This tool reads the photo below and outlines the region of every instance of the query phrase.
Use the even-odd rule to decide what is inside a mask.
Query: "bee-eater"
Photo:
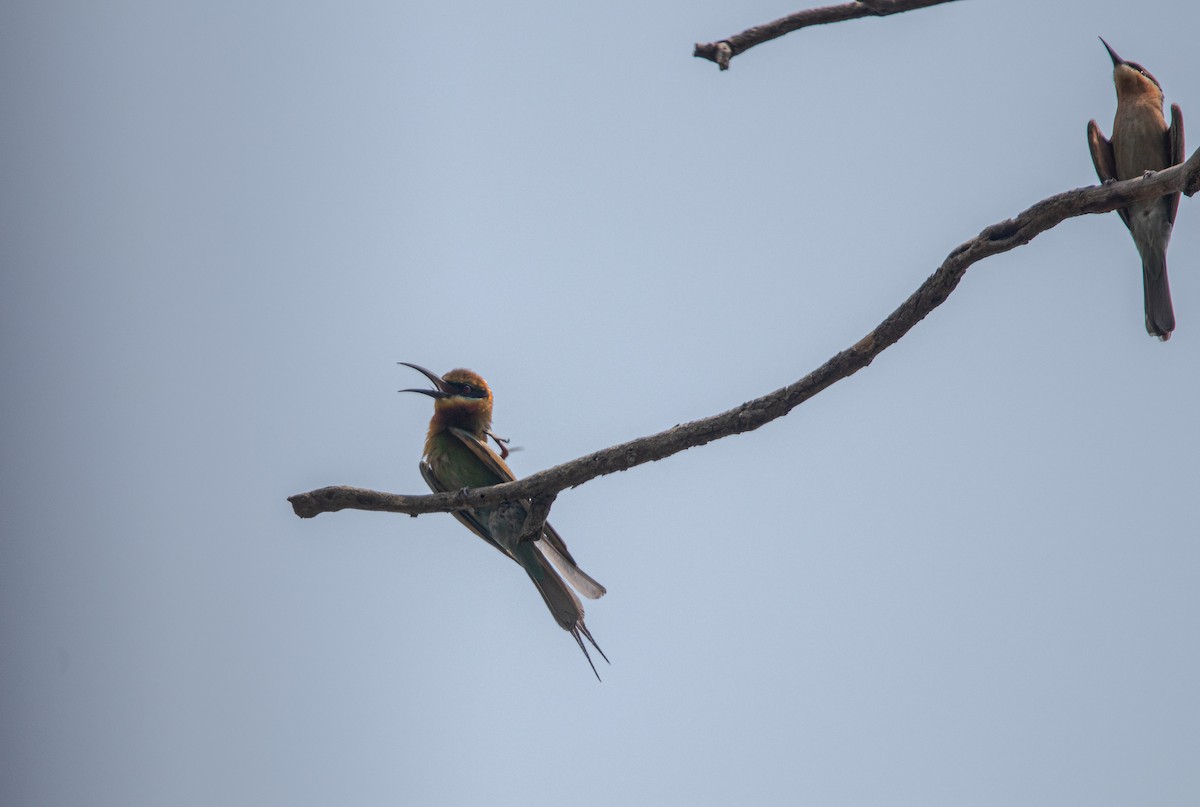
[[[1184,160],[1184,139],[1182,115],[1178,105],[1171,105],[1171,125],[1167,125],[1163,112],[1164,95],[1160,83],[1141,65],[1124,60],[1101,38],[1112,60],[1117,102],[1111,141],[1104,138],[1095,120],[1088,123],[1088,139],[1092,158],[1100,181],[1126,180],[1176,165]],[[1177,193],[1136,203],[1117,211],[1130,231],[1142,261],[1146,328],[1149,333],[1164,341],[1169,339],[1175,323],[1166,267],[1166,252],[1181,195]]]
[[[492,422],[493,394],[483,378],[470,370],[455,368],[441,377],[418,365],[399,362],[424,374],[433,383],[435,389],[408,389],[401,392],[418,392],[434,398],[434,407],[419,468],[424,480],[434,492],[483,487],[515,480],[515,476],[500,456],[496,455],[487,444]],[[538,540],[519,542],[528,508],[527,500],[452,513],[467,528],[521,566],[532,580],[558,624],[573,636],[599,679],[583,640],[584,636],[607,662],[585,624],[582,603],[563,578],[584,596],[595,600],[607,592],[604,587],[578,568],[559,533],[547,522]]]

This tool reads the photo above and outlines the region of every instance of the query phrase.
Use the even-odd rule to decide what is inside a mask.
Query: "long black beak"
[[[418,371],[427,377],[434,385],[437,389],[410,389],[398,390],[401,392],[414,392],[428,395],[434,398],[441,398],[450,397],[451,393],[446,389],[445,384],[440,377],[427,369],[418,365],[406,362],[397,362],[401,365],[407,366]]]
[[[1103,43],[1109,54],[1112,60],[1114,67],[1124,63],[1124,61],[1109,45],[1102,37],[1099,37],[1101,42]]]

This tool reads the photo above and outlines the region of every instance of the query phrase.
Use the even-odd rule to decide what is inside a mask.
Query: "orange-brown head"
[[[1121,100],[1146,103],[1157,106],[1161,110],[1163,102],[1163,91],[1157,79],[1139,64],[1122,59],[1101,36],[1101,41],[1107,50],[1114,65],[1114,77],[1119,105]]]
[[[483,441],[491,425],[493,404],[492,393],[485,380],[475,372],[465,369],[454,369],[439,377],[423,367],[405,362],[399,362],[424,374],[434,385],[435,389],[414,389],[400,390],[425,394],[435,399],[435,411],[430,423],[429,437],[453,427],[463,429]]]

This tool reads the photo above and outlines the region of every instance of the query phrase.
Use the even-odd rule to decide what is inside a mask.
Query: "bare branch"
[[[417,514],[465,509],[524,499],[535,500],[522,532],[536,530],[557,493],[603,475],[635,467],[723,437],[750,431],[782,416],[837,381],[862,369],[948,298],[970,266],[984,258],[1017,248],[1067,219],[1090,213],[1106,213],[1134,202],[1182,191],[1190,196],[1200,190],[1200,149],[1183,164],[1141,178],[1066,191],[1038,202],[1014,218],[987,227],[979,235],[954,249],[939,268],[903,303],[869,334],[796,382],[720,414],[676,426],[665,431],[607,448],[516,481],[490,487],[418,496],[399,495],[349,487],[328,487],[289,497],[297,516],[307,517],[348,508]]]
[[[865,17],[889,15],[955,1],[951,0],[862,0],[844,4],[800,11],[766,24],[750,28],[738,34],[716,42],[695,44],[693,55],[717,63],[721,70],[727,70],[732,57],[760,44],[801,28],[822,24],[838,22]]]
[[[558,493],[551,493],[533,497],[518,542],[526,542],[540,538],[553,504]]]

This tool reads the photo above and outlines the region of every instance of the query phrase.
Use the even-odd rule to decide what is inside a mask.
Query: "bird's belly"
[[[1118,180],[1126,180],[1142,176],[1147,171],[1158,171],[1169,167],[1169,157],[1165,131],[1158,122],[1132,117],[1130,119],[1117,121],[1114,126],[1114,132],[1112,140],[1116,172]],[[1132,143],[1141,144],[1140,147],[1130,147]]]
[[[1155,244],[1159,250],[1165,250],[1170,238],[1172,227],[1169,218],[1167,200],[1159,198],[1133,204],[1126,208],[1129,216],[1129,226],[1135,242],[1141,251],[1144,244]]]

